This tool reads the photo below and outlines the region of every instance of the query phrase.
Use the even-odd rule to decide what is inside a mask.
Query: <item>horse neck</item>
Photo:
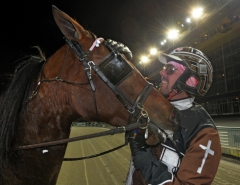
[[[40,89],[38,96],[35,97],[29,102],[20,119],[21,124],[19,124],[18,129],[13,142],[15,146],[20,146],[24,145],[42,143],[50,141],[55,141],[63,139],[69,138],[71,125],[73,120],[75,120],[76,117],[72,111],[60,101],[61,99],[55,98],[55,99],[48,95],[41,97],[42,93]],[[21,152],[21,160],[13,165],[13,169],[18,172],[23,168],[24,172],[18,178],[23,181],[23,184],[37,184],[35,185],[46,184],[51,178],[52,182],[48,184],[55,184],[61,167],[62,162],[66,149],[67,144],[63,145],[59,145],[43,148],[39,148],[31,150],[25,150]],[[28,180],[28,176],[30,173],[35,174],[32,176],[37,176],[37,171],[41,171],[43,177],[44,177],[41,181],[33,179]],[[43,152],[45,148],[47,152],[50,152],[46,158]],[[44,164],[40,166],[36,166],[36,164],[39,161]],[[47,84],[43,88],[47,88]],[[28,158],[32,155],[31,159]]]
[[[71,92],[74,85],[66,83],[59,81],[47,81],[54,79],[60,74],[63,67],[65,54],[62,50],[66,50],[66,47],[63,47],[55,53],[47,62],[44,67],[42,72],[39,75],[38,82],[41,81],[41,85],[37,88],[37,94],[26,104],[25,108],[20,117],[18,128],[20,131],[17,133],[26,133],[29,135],[23,138],[24,141],[18,140],[22,136],[16,137],[16,141],[19,142],[29,143],[30,141],[26,141],[27,139],[32,140],[39,142],[41,142],[39,136],[40,132],[43,140],[44,140],[44,136],[50,140],[60,139],[69,137],[70,129],[72,122],[78,118],[79,116],[72,106],[72,96]],[[67,65],[63,70],[61,78],[67,81],[73,82],[76,80],[71,77],[71,74],[69,79],[67,75],[75,72],[69,71]],[[73,59],[69,57],[68,65],[72,65],[74,63]],[[42,80],[40,80],[40,76],[42,76]],[[73,66],[72,68],[78,68]],[[32,144],[35,141],[31,141]],[[57,132],[62,134],[55,133]]]

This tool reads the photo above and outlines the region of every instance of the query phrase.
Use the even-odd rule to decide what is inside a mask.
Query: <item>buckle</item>
[[[87,63],[91,69],[92,66],[95,66],[95,63],[92,61],[90,61]]]
[[[135,110],[133,109],[128,109],[128,111],[130,114],[134,114]]]

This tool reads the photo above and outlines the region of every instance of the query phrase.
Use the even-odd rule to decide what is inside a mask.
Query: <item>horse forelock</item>
[[[30,94],[33,87],[34,82],[36,82],[39,73],[45,60],[45,56],[44,55],[39,47],[36,48],[39,50],[39,55],[33,56],[26,56],[26,60],[22,61],[20,65],[18,65],[16,69],[12,79],[3,93],[0,98],[0,157],[1,162],[0,167],[0,171],[2,171],[4,160],[7,160],[10,154],[11,150],[11,143],[14,137],[15,131],[17,127],[19,116],[23,111]]]

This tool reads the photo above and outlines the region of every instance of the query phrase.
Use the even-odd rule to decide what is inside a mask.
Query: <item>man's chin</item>
[[[162,95],[166,98],[168,98],[168,95]]]
[[[165,98],[168,98],[169,94],[167,93],[162,92],[160,87],[159,91],[161,95],[162,94]]]

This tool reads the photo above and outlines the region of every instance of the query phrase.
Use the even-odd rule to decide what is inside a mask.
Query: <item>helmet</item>
[[[175,49],[168,54],[160,53],[158,56],[159,61],[164,64],[166,64],[171,61],[177,62],[178,63],[186,67],[186,68],[183,73],[174,84],[171,89],[180,93],[181,91],[185,91],[191,94],[203,96],[206,94],[210,87],[212,82],[212,77],[213,69],[211,64],[208,58],[200,50],[190,47],[180,47]],[[186,84],[186,82],[190,77],[194,77],[197,79],[198,83],[196,87],[193,87]]]

